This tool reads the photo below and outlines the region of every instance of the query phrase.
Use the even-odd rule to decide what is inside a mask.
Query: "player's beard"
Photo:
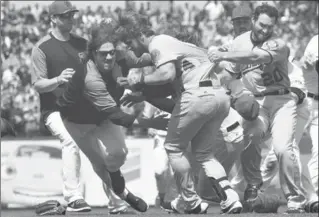
[[[262,30],[256,29],[254,26],[252,29],[253,39],[255,43],[261,43],[265,41],[270,37],[271,37],[272,33],[273,32],[270,32],[266,35],[265,35],[260,31]]]

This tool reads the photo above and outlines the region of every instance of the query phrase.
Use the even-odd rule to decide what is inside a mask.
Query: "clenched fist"
[[[133,91],[139,91],[142,89],[144,81],[144,78],[143,71],[139,69],[135,68],[134,68],[130,70],[128,75],[126,78],[122,77],[120,77],[117,79],[117,83],[118,85],[127,89],[131,89]]]

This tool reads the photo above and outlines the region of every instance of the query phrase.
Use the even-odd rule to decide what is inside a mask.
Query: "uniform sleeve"
[[[106,84],[105,83],[102,78],[103,77],[98,77],[92,78],[92,76],[89,77],[91,78],[85,80],[84,94],[87,99],[93,104],[96,109],[104,115],[104,118],[107,118],[114,123],[114,124],[119,125],[126,127],[128,127],[132,125],[135,119],[135,117],[124,112],[118,107],[115,101],[107,90]]]
[[[39,47],[35,46],[34,48],[33,46],[31,57],[32,67],[31,74],[32,84],[34,84],[38,79],[43,78],[48,78],[48,75],[46,61],[46,57],[44,53]]]
[[[288,62],[288,73],[291,84],[291,87],[295,87],[300,89],[304,91],[305,91],[305,84],[302,70],[297,66],[293,63],[289,61]]]
[[[146,53],[145,53],[140,57],[136,57],[133,51],[129,50],[128,51],[125,56],[125,59],[127,62],[128,67],[133,68],[141,68],[143,67],[152,65],[152,60],[150,54]]]
[[[305,56],[309,55],[313,55],[316,59],[317,61],[318,59],[318,35],[317,35],[313,37],[308,44],[305,50],[304,55]]]
[[[271,60],[268,64],[270,64],[274,62],[277,62],[284,59],[287,59],[288,55],[289,49],[285,43],[285,42],[279,39],[271,39],[267,41],[266,41],[261,48],[263,50],[267,52],[270,56]]]
[[[179,41],[175,40],[171,37],[167,37],[163,35],[158,35],[160,36],[155,36],[149,47],[149,52],[150,52],[153,64],[158,68],[160,66],[168,62],[175,61],[177,60],[179,56],[178,54],[174,52],[176,45]]]
[[[231,62],[225,61],[225,63],[223,63],[224,67],[224,69],[228,72],[233,75],[236,74],[240,74],[241,70],[240,69],[240,64],[238,63]],[[235,49],[236,43],[234,42],[229,44],[228,45],[227,50],[228,52],[235,51]]]

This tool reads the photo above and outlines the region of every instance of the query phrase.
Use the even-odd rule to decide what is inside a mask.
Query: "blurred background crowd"
[[[50,21],[48,14],[47,6],[34,4],[17,9],[11,1],[1,1],[1,62],[2,80],[1,91],[2,95],[1,104],[1,115],[11,121],[15,126],[20,136],[48,135],[40,120],[39,98],[37,93],[32,87],[30,73],[32,69],[30,56],[34,44],[50,30]],[[159,2],[144,2],[139,4],[135,1],[125,1],[124,7],[111,7],[107,1],[94,9],[88,6],[75,15],[75,27],[73,31],[77,34],[87,39],[92,25],[98,22],[105,16],[111,16],[115,17],[129,9],[136,10],[146,15],[155,31],[160,33],[170,28],[177,29],[184,27],[199,38],[201,46],[207,48],[212,45],[219,46],[227,42],[233,38],[232,34],[231,13],[233,8],[240,4],[247,4],[253,9],[263,1],[207,1],[201,8],[191,1],[176,5],[175,1]],[[287,43],[297,60],[301,57],[306,46],[312,36],[318,33],[318,1],[267,1],[267,3],[275,5],[280,13],[280,19],[276,31]],[[146,134],[145,129],[128,129],[127,134]],[[130,112],[135,112],[133,108]]]

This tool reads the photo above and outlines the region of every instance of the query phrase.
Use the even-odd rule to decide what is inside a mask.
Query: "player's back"
[[[231,51],[250,51],[257,47],[269,53],[274,53],[276,55],[281,56],[280,60],[275,61],[275,60],[268,64],[232,64],[232,71],[240,72],[243,76],[243,82],[248,89],[254,93],[259,93],[264,91],[268,92],[284,88],[290,88],[290,81],[288,75],[288,61],[287,48],[283,41],[278,39],[278,38],[275,34],[270,38],[264,42],[259,44],[254,44],[251,39],[251,31],[244,33],[236,38],[235,38],[231,47]],[[271,58],[273,58],[273,54],[272,54]]]
[[[314,68],[310,70],[307,69],[303,67],[303,74],[305,82],[306,87],[308,91],[314,94],[318,94],[318,73],[315,68],[315,65]],[[319,64],[314,62],[317,61],[318,63],[318,35],[315,35],[310,41],[307,46],[304,53],[303,62],[306,59],[311,60],[309,61],[315,64]]]
[[[161,65],[170,61],[176,61],[177,76],[180,77],[185,89],[198,87],[198,83],[203,80],[207,80],[211,79],[211,70],[214,65],[208,58],[207,54],[207,50],[196,46],[196,45],[180,41],[177,39],[167,35],[158,35],[153,38],[150,45],[150,51],[158,50],[159,54],[159,58],[154,58],[153,54],[153,60],[156,59],[158,60],[154,63],[157,67]]]

